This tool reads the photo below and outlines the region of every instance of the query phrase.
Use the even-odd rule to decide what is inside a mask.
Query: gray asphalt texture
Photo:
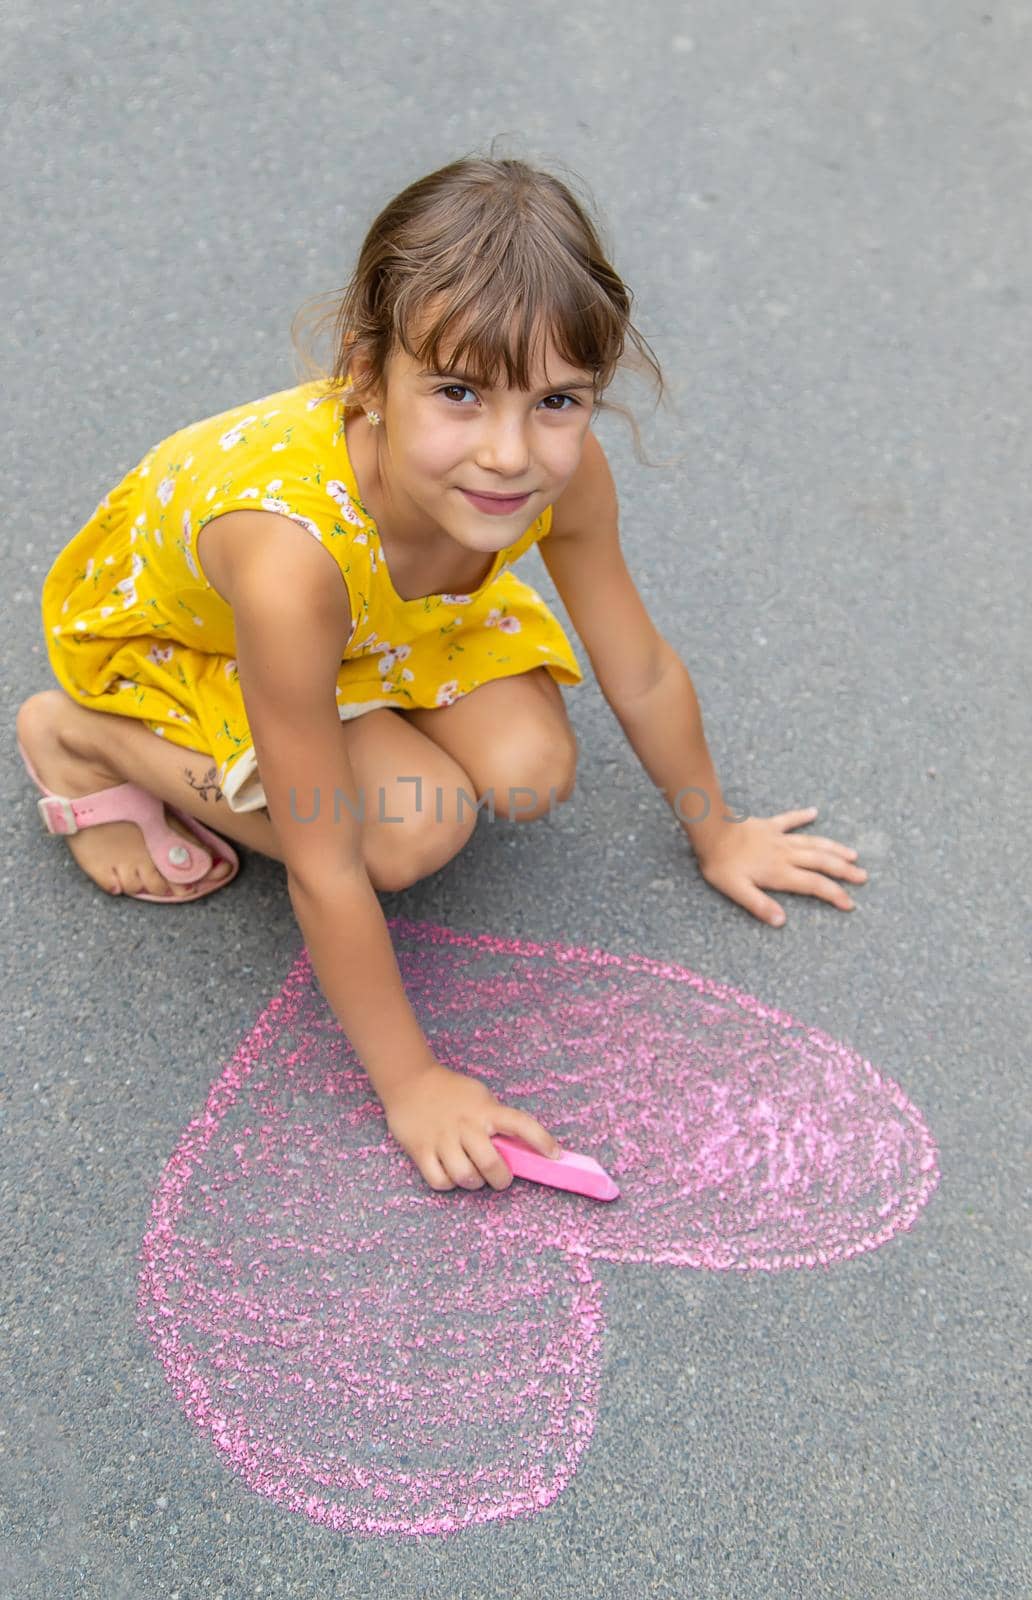
[[[4,163],[4,628],[3,885],[7,899],[0,1295],[0,1594],[16,1597],[609,1597],[1014,1597],[1032,1594],[1029,1505],[1028,651],[1032,245],[1032,7],[951,0],[614,5],[476,4],[180,6],[9,0],[0,15]],[[188,422],[297,381],[288,325],[304,298],[343,285],[371,217],[406,182],[498,136],[499,152],[568,166],[589,185],[671,392],[657,413],[643,384],[624,383],[654,466],[640,463],[619,417],[598,423],[620,488],[624,553],[653,619],[690,668],[727,796],[756,815],[818,804],[817,831],[857,847],[871,876],[852,913],[786,893],[787,927],[776,932],[705,885],[677,825],[630,750],[571,631],[587,680],[566,696],[581,748],[577,794],[551,821],[488,824],[442,873],[382,902],[387,913],[670,960],[758,996],[845,1041],[902,1085],[937,1138],[943,1182],[910,1234],[830,1271],[739,1274],[605,1267],[607,1356],[596,1435],[570,1487],[542,1514],[443,1538],[343,1538],[252,1494],[183,1418],[134,1319],[136,1259],[153,1189],[179,1133],[301,948],[280,865],[252,854],[232,890],[180,911],[105,898],[43,830],[13,741],[16,705],[51,682],[39,625],[38,588],[55,553],[151,444]],[[519,569],[565,618],[537,553]]]

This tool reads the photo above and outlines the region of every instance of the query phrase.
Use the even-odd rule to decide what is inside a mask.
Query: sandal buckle
[[[37,802],[37,806],[47,831],[51,833],[73,834],[79,831],[72,804],[68,799],[58,796],[41,797]]]

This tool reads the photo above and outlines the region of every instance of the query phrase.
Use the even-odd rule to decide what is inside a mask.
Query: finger
[[[560,1145],[541,1123],[529,1114],[512,1107],[499,1107],[494,1114],[495,1131],[505,1134],[511,1134],[523,1140],[546,1157],[554,1159],[562,1153]]]
[[[739,906],[743,906],[762,922],[768,922],[774,928],[780,928],[784,923],[784,913],[776,900],[769,897],[751,878],[735,877],[733,882],[720,884],[720,893],[725,894]],[[774,889],[783,890],[788,887],[787,876],[783,883],[774,883]]]
[[[477,1132],[467,1136],[466,1141],[467,1152],[479,1171],[494,1190],[500,1191],[509,1187],[513,1180],[513,1172],[487,1133]]]
[[[440,1152],[441,1163],[453,1183],[463,1188],[472,1190],[483,1187],[484,1179],[475,1162],[458,1136],[453,1136],[443,1147]]]
[[[785,915],[779,904],[749,880],[740,886],[737,882],[731,897],[760,920],[773,926],[782,926],[785,921]],[[779,888],[788,886],[777,884]]]
[[[800,837],[805,837],[806,842],[831,850],[845,857],[856,859],[859,852],[854,848],[845,846],[839,842],[822,836],[807,835]]]
[[[857,866],[842,855],[819,847],[815,849],[807,849],[806,846],[815,845],[816,841],[799,839],[798,843],[797,864],[807,866],[812,869],[821,868],[837,877],[849,878],[852,882],[861,883],[866,881],[868,876],[866,870]]]
[[[775,815],[769,820],[773,823],[779,824],[786,828],[799,827],[816,818],[818,812],[816,806],[804,809],[794,810]]]
[[[796,868],[782,886],[790,892],[808,894],[825,900],[844,910],[855,910],[854,904],[845,890],[830,879],[818,873]]]
[[[431,1153],[422,1157],[418,1163],[421,1174],[432,1189],[442,1191],[449,1190],[455,1186],[435,1155]]]

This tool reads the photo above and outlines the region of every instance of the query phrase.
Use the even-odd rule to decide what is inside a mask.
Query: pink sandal
[[[171,882],[178,884],[195,883],[209,872],[215,859],[228,861],[231,870],[220,880],[185,895],[157,895],[123,890],[129,897],[163,904],[188,903],[225,887],[239,874],[239,856],[226,841],[179,808],[168,804],[168,810],[190,830],[199,843],[193,848],[164,822],[165,803],[138,785],[125,783],[75,799],[58,796],[45,788],[34,769],[19,738],[17,744],[27,772],[44,797],[36,802],[46,830],[54,834],[72,834],[83,828],[105,822],[128,820],[140,826],[154,865]]]

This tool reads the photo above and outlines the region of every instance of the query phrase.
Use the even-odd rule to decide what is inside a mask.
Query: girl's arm
[[[764,888],[817,896],[846,911],[854,908],[848,894],[834,879],[864,882],[868,874],[856,865],[857,852],[829,838],[791,833],[816,817],[816,809],[787,811],[770,818],[745,817],[728,809],[706,741],[698,699],[686,665],[656,629],[626,567],[620,548],[616,489],[602,446],[589,430],[578,469],[554,505],[552,529],[539,546],[542,558],[589,656],[602,691],[646,772],[667,800],[696,853],[703,879],[762,920],[780,927],[785,915]]]
[[[288,520],[264,512],[260,537],[246,541],[225,583],[234,614],[238,671],[269,812],[283,851],[291,901],[321,988],[383,1104],[389,1129],[433,1189],[509,1187],[513,1174],[491,1139],[497,1133],[518,1136],[546,1157],[559,1154],[554,1138],[530,1113],[501,1104],[481,1080],[438,1063],[407,998],[382,909],[364,866],[360,823],[346,804],[335,805],[337,791],[363,814],[334,698],[337,676],[352,625],[344,579],[321,547]]]
[[[282,849],[290,898],[322,989],[382,1101],[435,1058],[407,998],[383,913],[365,868],[361,846],[361,824],[344,800],[361,815],[356,784],[334,699],[337,676],[351,628],[351,612],[344,582],[323,551],[292,524],[286,532],[268,526],[234,567],[229,590],[234,616],[238,672],[268,809]]]

